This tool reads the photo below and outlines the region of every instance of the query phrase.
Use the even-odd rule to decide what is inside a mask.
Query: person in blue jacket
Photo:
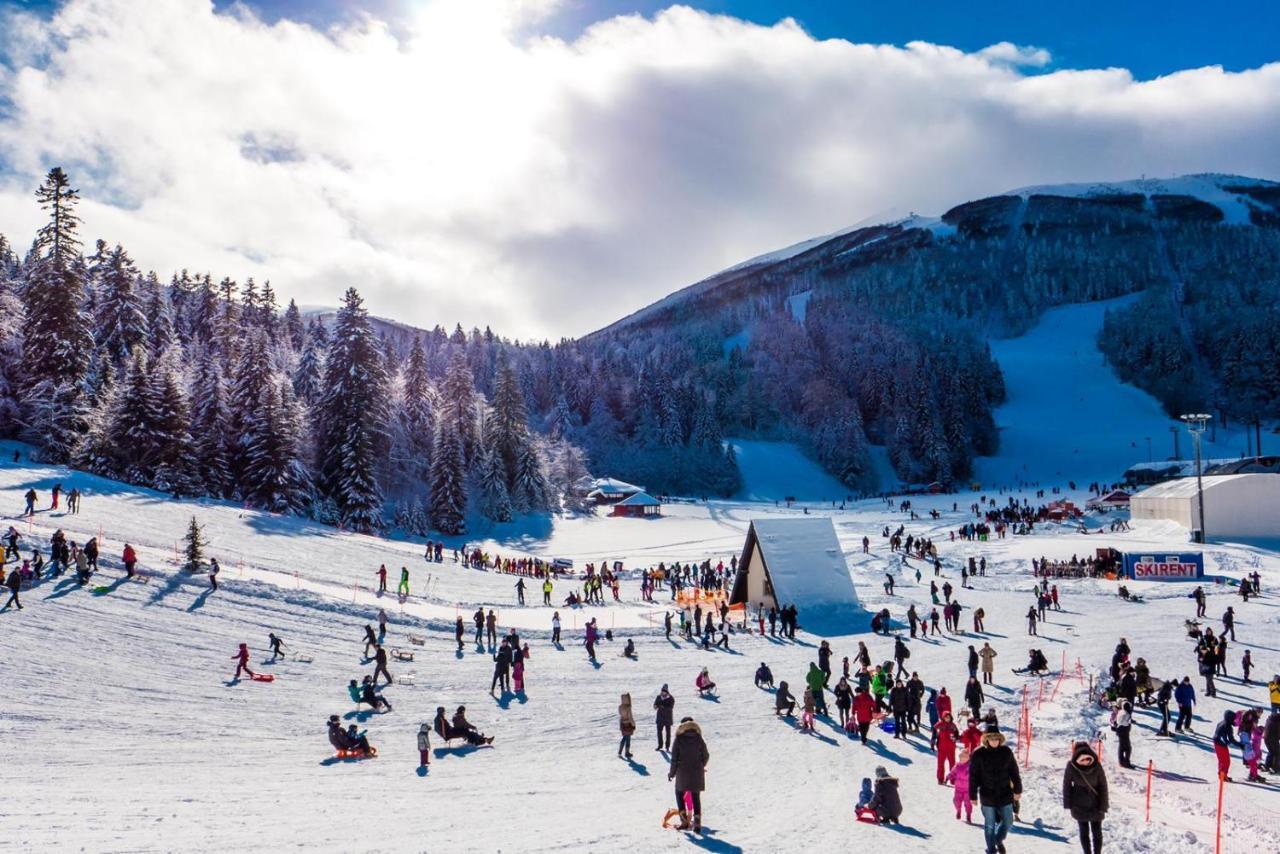
[[[1174,692],[1174,697],[1178,707],[1178,716],[1175,727],[1175,732],[1184,732],[1189,733],[1193,732],[1191,724],[1193,719],[1192,708],[1196,702],[1196,693],[1188,675],[1181,680]]]

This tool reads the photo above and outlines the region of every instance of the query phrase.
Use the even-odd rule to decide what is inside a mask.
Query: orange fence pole
[[[1150,823],[1151,795],[1153,771],[1153,761],[1149,759],[1148,763],[1147,776],[1146,809],[1146,815],[1145,817],[1146,823]]]
[[[1221,829],[1222,815],[1223,795],[1225,784],[1225,773],[1219,773],[1219,786],[1217,802],[1217,814],[1215,838],[1215,854],[1221,854]]]

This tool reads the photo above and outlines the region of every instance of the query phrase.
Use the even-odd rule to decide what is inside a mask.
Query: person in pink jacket
[[[1242,761],[1248,768],[1248,781],[1253,782],[1263,781],[1257,772],[1262,752],[1263,728],[1260,724],[1260,710],[1248,710],[1237,715],[1238,736],[1241,746]]]
[[[951,769],[946,778],[947,782],[953,784],[955,788],[953,798],[957,820],[959,820],[963,809],[965,821],[971,824],[973,804],[969,797],[970,752],[968,748],[962,748],[958,763]]]

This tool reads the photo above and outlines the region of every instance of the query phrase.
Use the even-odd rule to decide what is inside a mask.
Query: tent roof
[[[1195,498],[1197,491],[1197,481],[1195,477],[1170,480],[1157,484],[1133,495],[1134,499]],[[1263,474],[1237,474],[1233,475],[1216,475],[1203,477],[1203,484],[1206,491],[1243,478],[1271,476]]]
[[[619,502],[616,506],[661,506],[661,501],[651,496],[644,492],[638,492]]]
[[[831,520],[826,517],[803,517],[799,518],[769,518],[752,520],[748,540],[753,532],[779,604],[794,604],[799,608],[822,606],[857,606],[858,600],[846,562]],[[745,568],[740,564],[740,572]]]
[[[593,485],[596,491],[612,494],[630,494],[642,492],[644,491],[642,487],[631,484],[612,478],[602,478],[594,480]]]

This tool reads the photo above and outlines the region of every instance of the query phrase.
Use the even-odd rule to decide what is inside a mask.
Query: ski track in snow
[[[5,845],[17,851],[186,851],[559,851],[656,850],[765,851],[831,839],[931,853],[981,849],[981,828],[953,820],[950,789],[937,786],[925,738],[897,742],[879,732],[875,750],[856,745],[826,721],[810,736],[774,716],[772,696],[751,686],[754,667],[767,660],[778,678],[799,686],[819,638],[803,634],[795,644],[735,633],[732,652],[703,653],[645,626],[657,606],[639,602],[636,582],[624,582],[622,606],[600,609],[602,627],[618,626],[617,641],[600,645],[600,667],[589,664],[569,610],[562,651],[548,642],[549,608],[514,608],[511,576],[422,561],[416,544],[359,536],[215,502],[182,502],[56,467],[0,464],[0,507],[17,509],[29,484],[46,499],[55,480],[87,490],[80,516],[39,512],[31,523],[11,519],[41,548],[59,525],[78,541],[103,531],[102,596],[58,578],[25,593],[26,611],[0,614],[7,678],[0,733],[6,745]],[[926,606],[929,579],[916,586],[878,536],[884,524],[935,537],[952,584],[968,555],[986,555],[990,571],[960,601],[986,607],[991,641],[1000,654],[991,702],[1012,730],[1024,679],[1008,672],[1025,661],[1030,556],[1084,554],[1101,545],[1160,550],[1185,546],[1186,532],[1172,525],[1147,525],[1117,536],[1083,535],[1051,526],[1036,535],[986,543],[950,543],[944,532],[967,519],[965,495],[916,497],[916,508],[943,510],[943,519],[912,522],[875,500],[838,512],[811,505],[811,514],[832,515],[864,608]],[[1227,704],[1265,703],[1265,688],[1222,679],[1221,698],[1198,705],[1195,742],[1154,741],[1151,713],[1139,712],[1134,760],[1153,758],[1160,773],[1151,825],[1143,821],[1143,772],[1120,772],[1106,747],[1114,804],[1105,827],[1108,852],[1212,851],[1214,765],[1204,737]],[[1061,582],[1065,613],[1051,616],[1038,643],[1056,669],[1063,652],[1095,674],[1105,667],[1121,632],[1157,675],[1195,673],[1180,621],[1194,611],[1182,585],[1130,584],[1147,602],[1124,604],[1106,581]],[[803,513],[738,501],[668,506],[663,520],[561,519],[538,542],[541,553],[619,558],[632,565],[734,554],[750,517]],[[1033,711],[1034,743],[1021,824],[1009,843],[1010,852],[1078,851],[1075,827],[1060,805],[1061,772],[1070,738],[1093,735],[1106,719],[1088,712],[1080,683],[1066,680],[1057,697]],[[672,685],[678,715],[699,719],[711,753],[703,815],[711,832],[700,841],[658,826],[673,797],[663,755],[653,750],[651,699],[663,682]],[[392,609],[388,646],[413,651],[413,663],[390,662],[393,676],[414,672],[416,685],[388,687],[393,713],[354,716],[344,685],[373,669],[362,657],[362,626],[374,620],[379,600],[367,591],[381,562],[410,566],[415,586],[434,576],[432,600]],[[470,613],[478,603],[499,608],[501,628],[516,624],[531,645],[526,698],[490,698],[491,657],[471,644]],[[1226,790],[1225,852],[1280,850],[1280,800],[1275,790],[1237,783]],[[1214,591],[1209,613],[1237,604],[1239,637],[1228,665],[1234,674],[1243,647],[1253,648],[1260,676],[1280,670],[1275,594],[1241,607],[1237,598]],[[440,704],[451,710],[463,703],[473,723],[498,739],[493,749],[446,750],[436,737],[430,773],[417,775],[416,731]],[[859,784],[878,764],[900,777],[909,835],[853,822]],[[910,665],[931,685],[962,691],[967,637],[912,640]],[[194,511],[224,569],[218,593],[173,566],[173,543]],[[331,712],[361,721],[381,756],[364,762],[333,763],[323,724]],[[1280,584],[1278,555],[1242,544],[1207,548],[1209,571],[1261,571],[1268,592]],[[617,759],[616,706],[623,690],[633,694],[638,726],[634,765]],[[832,640],[835,666],[864,639],[877,659],[890,657],[892,642],[870,636],[861,616]],[[236,644],[249,642],[254,667],[278,675],[275,683],[230,682]],[[150,584],[116,583],[123,539],[138,547]],[[263,664],[268,630],[315,661]],[[721,694],[716,701],[697,699],[692,682],[700,666],[708,666]],[[467,644],[458,655],[449,625],[459,611],[467,622]],[[899,575],[898,596],[887,598],[879,588],[886,570]],[[619,657],[623,638],[636,638],[639,661]],[[862,535],[872,537],[872,555],[861,554]]]

